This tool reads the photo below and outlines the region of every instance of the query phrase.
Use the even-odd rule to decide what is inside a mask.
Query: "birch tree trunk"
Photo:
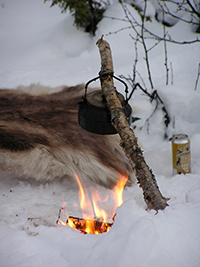
[[[101,84],[102,92],[106,99],[107,107],[109,108],[111,116],[111,121],[113,125],[119,134],[121,139],[120,146],[122,147],[132,166],[135,171],[138,182],[143,191],[144,199],[149,209],[153,209],[157,211],[165,209],[166,206],[168,206],[166,197],[165,199],[160,192],[154,175],[149,167],[145,161],[142,151],[138,145],[137,139],[133,131],[129,126],[127,119],[122,109],[121,102],[120,102],[115,89],[112,76],[113,74],[113,66],[111,52],[109,44],[104,40],[103,41],[103,35],[97,42],[101,58],[101,70],[99,73]]]

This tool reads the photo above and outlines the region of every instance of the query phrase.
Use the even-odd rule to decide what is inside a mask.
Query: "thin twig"
[[[151,51],[151,50],[157,46],[157,45],[161,43],[162,40],[158,40],[154,45],[147,50],[147,52]],[[146,37],[145,39],[147,39]],[[149,39],[149,38],[148,37],[148,39]]]
[[[103,18],[107,18],[113,20],[117,20],[125,22],[130,22],[126,19],[120,18],[107,16],[104,15]]]
[[[140,73],[137,71],[137,73],[140,78],[145,89],[147,92],[147,88],[143,79]]]
[[[164,63],[166,71],[166,85],[168,85],[168,78],[169,74],[167,73],[169,73],[168,62],[167,50],[167,46],[165,38],[166,34],[165,30],[165,26],[163,23],[163,29],[164,43],[164,47],[165,59],[165,63]],[[163,18],[163,22],[164,20],[164,10],[162,10]]]
[[[172,37],[168,35],[163,38],[149,30],[145,27],[144,26],[144,31],[150,35],[149,37],[144,37],[144,39],[152,39],[169,42],[171,43],[184,45],[188,44],[192,44],[198,42],[200,42],[200,40],[198,37],[194,40],[188,41],[178,41],[171,38]],[[121,4],[122,7],[128,22],[130,23],[133,30],[135,31],[136,35],[138,35],[141,39],[141,35],[137,29],[137,27],[140,28],[142,27],[142,23],[139,23],[131,13],[127,6],[122,1]]]
[[[121,75],[120,77],[123,78],[131,84],[132,81],[132,90],[127,100],[128,101],[131,99],[133,94],[138,87],[143,93],[149,97],[151,104],[154,100],[156,101],[156,105],[152,113],[146,121],[148,124],[150,120],[152,116],[153,116],[159,105],[159,103],[161,104],[162,108],[161,108],[164,113],[164,123],[166,128],[165,131],[165,138],[167,138],[167,129],[169,124],[171,120],[168,112],[165,106],[163,101],[158,94],[157,90],[155,90],[151,93],[148,92],[146,88],[145,89],[138,83],[134,84],[133,82],[133,78],[131,81],[130,75],[127,79],[125,76]],[[149,127],[148,125],[147,130],[148,131],[149,131],[148,127]]]
[[[145,59],[147,68],[148,76],[151,87],[153,89],[154,87],[151,75],[149,60],[148,54],[148,50],[145,42],[144,35],[144,31],[145,29],[144,24],[146,12],[147,4],[147,0],[144,0],[145,4],[144,9],[144,13],[142,17],[141,33],[141,37],[144,50],[145,55]]]
[[[200,12],[197,11],[194,7],[189,0],[186,0],[186,1],[192,10],[198,17],[199,19],[200,17]]]
[[[171,74],[171,85],[173,85],[173,69],[172,62],[170,62],[170,66]]]
[[[138,60],[138,52],[137,47],[138,39],[138,35],[135,42],[135,59],[133,67],[133,83],[135,83],[136,79],[136,72],[137,74],[136,69],[138,68],[136,68]]]
[[[166,3],[167,2],[163,2],[161,5],[161,2],[159,0],[157,1],[160,7],[164,10],[165,14],[170,15],[172,17],[176,19],[184,22],[190,24],[198,25],[198,23],[193,21],[192,19],[190,20],[188,20],[172,13],[169,9]],[[184,6],[186,3],[185,1],[185,4],[176,2],[177,1],[170,1],[170,3],[173,3],[179,7],[176,12],[177,14],[180,11],[185,11],[183,12],[191,13],[193,15],[192,18],[194,18],[194,14],[198,17],[198,15],[192,10]]]
[[[107,36],[108,36],[112,34],[116,34],[127,29],[131,29],[133,27],[130,26],[126,26],[128,27],[124,27],[115,31],[107,33],[107,34],[104,35]]]
[[[61,212],[62,208],[60,209],[59,210],[58,217],[56,221],[56,223],[57,225],[59,221],[61,216]]]
[[[198,72],[195,84],[195,89],[194,90],[198,89],[197,88],[199,78],[200,74],[200,62],[198,65]]]

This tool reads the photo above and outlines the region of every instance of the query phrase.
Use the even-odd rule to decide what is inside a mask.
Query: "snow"
[[[167,44],[169,61],[173,67],[173,84],[165,85],[165,73],[163,44],[159,44],[149,55],[154,85],[165,104],[170,116],[174,121],[174,126],[171,122],[167,133],[169,137],[176,133],[188,133],[191,143],[192,174],[172,176],[171,149],[171,142],[163,138],[164,134],[163,117],[162,111],[158,110],[150,120],[149,133],[146,120],[154,109],[147,99],[139,89],[133,96],[130,102],[133,108],[133,115],[142,119],[136,122],[135,133],[144,152],[145,159],[154,172],[160,189],[163,195],[170,198],[168,202],[169,206],[163,211],[158,212],[146,210],[146,206],[143,200],[142,191],[136,184],[129,188],[125,188],[123,196],[125,202],[117,210],[114,224],[108,233],[97,235],[84,235],[69,227],[56,225],[59,210],[65,200],[69,215],[80,216],[80,210],[73,204],[78,202],[78,186],[73,178],[59,182],[55,182],[43,184],[33,181],[20,179],[11,174],[0,173],[0,267],[62,266],[69,267],[73,266],[98,267],[102,266],[173,267],[200,267],[200,149],[200,81],[195,92],[194,90],[200,56],[200,43],[195,43],[187,46],[171,44]],[[61,14],[59,7],[49,8],[50,2],[45,4],[40,0],[0,0],[0,80],[1,88],[14,88],[19,85],[28,85],[39,82],[47,86],[72,85],[86,82],[90,79],[97,76],[100,68],[100,59],[98,49],[95,44],[98,38],[103,34],[111,46],[115,71],[115,75],[131,75],[133,63],[135,58],[134,43],[129,34],[134,34],[130,28],[115,34],[108,34],[128,25],[124,22],[106,18],[100,23],[95,38],[73,26],[73,18],[68,14]],[[179,22],[172,27],[166,29],[175,40],[189,40],[196,39],[196,34],[192,32],[190,26],[186,26]],[[146,69],[141,47],[138,47],[138,70],[150,91]],[[123,18],[124,14],[118,2],[114,0],[105,15]],[[162,34],[162,26],[152,18],[152,23],[148,22],[148,27]],[[139,19],[138,13],[130,6],[135,18]],[[100,187],[101,194],[108,193],[108,189]],[[116,82],[118,89],[123,92],[123,86]],[[109,212],[110,201],[106,207]],[[99,83],[94,83],[95,88]]]

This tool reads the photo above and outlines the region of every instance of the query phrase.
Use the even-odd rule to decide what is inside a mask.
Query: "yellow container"
[[[191,171],[191,167],[190,148],[190,141],[187,135],[185,134],[176,134],[178,135],[174,135],[172,139],[172,155],[173,171],[173,175],[179,174],[184,173],[182,174],[190,173]]]

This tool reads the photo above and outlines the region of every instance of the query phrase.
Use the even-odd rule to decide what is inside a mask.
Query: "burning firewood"
[[[71,216],[70,215],[67,219],[67,220],[66,224],[76,229],[85,234],[89,233],[92,234],[97,234],[101,233],[108,232],[110,227],[114,224],[113,223],[109,223],[98,220],[93,220],[89,219],[79,218]]]
[[[121,176],[120,181],[116,184],[110,197],[114,200],[111,210],[111,212],[108,217],[108,213],[104,209],[99,207],[99,202],[102,203],[102,199],[100,196],[98,191],[92,193],[92,202],[90,199],[86,198],[87,192],[86,188],[82,185],[77,175],[74,176],[79,186],[79,197],[80,207],[82,211],[82,218],[72,216],[68,216],[68,213],[66,207],[66,202],[63,203],[63,207],[59,210],[58,217],[56,223],[57,224],[65,226],[67,225],[78,230],[82,233],[87,234],[87,233],[92,234],[98,234],[108,232],[110,228],[114,222],[116,208],[122,205],[123,201],[122,197],[123,189],[126,183],[128,177]],[[67,219],[65,223],[61,218],[61,212]],[[108,195],[104,200],[108,201]]]
[[[64,222],[60,219],[61,213],[61,212],[61,211],[63,208],[59,210],[58,218],[56,222],[56,224],[65,225],[67,225],[78,230],[82,233],[85,234],[89,233],[90,234],[98,234],[106,232],[108,232],[110,227],[113,225],[113,221],[112,223],[105,222],[101,220],[97,219],[88,219],[71,216],[68,217],[66,223]],[[114,222],[114,217],[116,216],[113,216],[113,220]]]
[[[71,216],[68,217],[66,223],[64,222],[60,219],[61,209],[59,211],[58,220],[57,218],[56,224],[65,225],[67,225],[80,231],[81,233],[86,234],[98,234],[106,232],[108,232],[110,227],[112,226],[114,222],[111,223],[105,222],[101,220],[97,219],[88,219]],[[116,216],[113,216],[113,221],[114,221],[114,217]]]

